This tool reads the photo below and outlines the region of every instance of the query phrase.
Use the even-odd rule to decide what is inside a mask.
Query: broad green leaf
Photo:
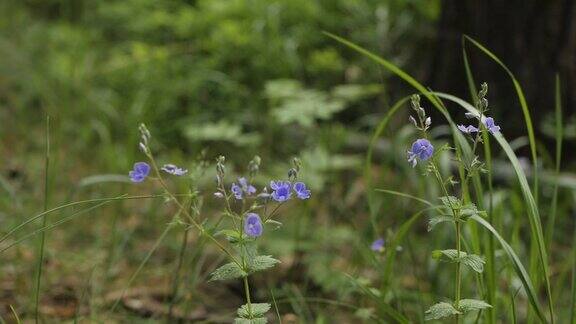
[[[473,254],[469,254],[461,258],[462,263],[468,266],[473,270],[478,273],[482,273],[484,270],[484,266],[485,262],[483,258],[480,256]]]
[[[454,222],[454,218],[451,216],[440,215],[436,215],[429,218],[428,223],[427,229],[429,232],[432,231],[435,226],[441,223],[446,222]]]
[[[251,273],[265,270],[274,266],[280,262],[279,260],[275,259],[271,256],[261,255],[262,256],[257,256],[252,259],[248,265],[248,271]]]
[[[457,197],[451,196],[444,196],[440,197],[440,199],[445,206],[449,209],[452,209],[457,210],[461,209],[462,205],[461,201]]]
[[[247,276],[248,274],[243,270],[234,262],[230,262],[218,268],[210,274],[210,281],[225,280],[240,278]]]
[[[451,262],[456,262],[458,259],[458,251],[454,249],[448,249],[444,250],[435,250],[432,252],[432,256],[434,259],[438,259],[442,261]],[[465,251],[460,251],[460,257],[468,255],[464,252]]]
[[[465,220],[474,215],[480,215],[481,213],[477,208],[475,204],[471,203],[470,203],[463,205],[460,211],[460,215],[461,219]]]
[[[454,249],[448,249],[446,250],[436,250],[432,252],[432,257],[439,260],[447,262],[457,262],[459,261],[468,266],[473,270],[479,273],[483,273],[485,262],[483,258],[477,255],[473,254],[468,254],[464,251],[460,251],[460,255],[458,258],[458,252]]]
[[[463,299],[459,301],[458,306],[459,310],[463,313],[480,310],[493,307],[491,305],[482,300],[470,299]]]
[[[452,304],[444,302],[440,302],[430,307],[425,313],[425,320],[434,320],[443,318],[448,317],[454,315],[461,314]]]
[[[263,317],[266,313],[270,310],[271,306],[269,303],[252,303],[249,308],[248,305],[249,304],[245,304],[240,307],[237,312],[238,316],[246,319]]]

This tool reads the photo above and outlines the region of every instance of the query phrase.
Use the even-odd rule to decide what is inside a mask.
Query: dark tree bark
[[[476,39],[498,56],[511,70],[516,76],[524,89],[533,118],[537,129],[545,113],[552,113],[554,108],[554,77],[556,72],[560,73],[563,86],[564,111],[568,114],[575,112],[576,92],[576,0],[444,0],[441,17],[438,28],[438,41],[428,80],[433,89],[457,94],[469,99],[461,49],[462,35],[466,34]],[[477,83],[485,81],[489,84],[489,101],[493,113],[501,122],[503,127],[509,135],[521,135],[526,133],[521,110],[511,81],[502,69],[472,46],[467,46],[470,61]]]

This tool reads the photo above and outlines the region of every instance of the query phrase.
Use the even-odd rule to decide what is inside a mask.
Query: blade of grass
[[[0,254],[4,252],[14,246],[38,234],[43,233],[71,220],[80,215],[87,213],[100,207],[111,202],[107,201],[88,208],[77,211],[68,216],[64,217],[61,219],[46,226],[39,228],[32,232],[27,234],[5,247],[0,250]]]
[[[116,300],[113,305],[108,312],[114,312],[117,307],[124,296],[126,292],[143,268],[150,258],[158,248],[172,228],[175,226],[175,222],[183,211],[184,207],[182,204],[177,213],[173,216],[171,220],[166,226],[164,230],[155,242],[151,249],[148,252],[145,257],[141,262],[138,267],[131,276],[128,281],[124,286],[119,297]]]
[[[34,295],[35,305],[34,309],[35,317],[35,323],[39,323],[39,305],[42,273],[43,267],[45,243],[46,238],[45,236],[45,232],[42,233],[39,244],[39,254],[36,275],[36,281]],[[48,210],[49,178],[50,150],[50,117],[46,116],[45,143],[45,152],[44,177],[43,211],[45,212]],[[47,221],[47,216],[45,215],[42,221],[42,227],[46,227]]]
[[[20,324],[21,322],[20,318],[19,318],[18,314],[12,305],[9,305],[10,309],[13,314],[17,324]]]
[[[501,133],[493,134],[494,137],[506,154],[512,165],[519,181],[521,191],[527,206],[532,239],[536,242],[540,264],[543,270],[544,283],[545,281],[550,314],[552,323],[554,322],[553,317],[553,306],[550,285],[550,279],[548,263],[548,258],[538,208],[529,186],[525,175],[516,155]],[[469,112],[477,114],[477,110],[471,105],[460,98],[451,95],[440,93],[436,93],[439,97],[447,99],[456,103]]]
[[[470,36],[464,35],[463,38],[463,45],[469,42],[475,46],[501,67],[508,75],[513,83],[524,117],[527,128],[530,143],[530,147],[534,168],[534,198],[537,203],[538,199],[538,189],[537,156],[536,143],[532,121],[530,113],[524,93],[520,84],[512,72],[496,55]]]
[[[561,87],[559,75],[557,73],[555,80],[555,115],[556,123],[555,127],[556,147],[556,154],[555,175],[557,179],[560,173],[562,152],[563,134],[563,119],[561,97]],[[549,251],[553,240],[555,222],[557,211],[559,182],[557,180],[554,185],[554,186],[549,219],[547,226],[547,233],[546,237]]]
[[[452,120],[441,100],[433,93],[409,75],[390,62],[367,50],[347,40],[332,34],[325,32],[323,33],[343,44],[368,57],[386,68],[386,69],[395,74],[419,91],[432,103],[434,107],[442,113],[450,125],[456,146],[456,157],[461,160],[463,155],[468,160],[472,160],[472,151],[469,144],[461,133],[457,129],[456,125]],[[463,197],[467,197],[469,192],[468,188],[467,181],[463,181],[465,173],[463,167],[459,167],[458,170],[462,186]],[[476,226],[471,226],[471,237],[474,248],[478,250],[480,245],[478,232]],[[478,188],[480,182],[476,173],[473,177]],[[386,117],[387,118],[396,112],[396,110],[389,111]]]
[[[488,303],[493,306],[487,310],[489,315],[488,318],[490,324],[496,323],[496,317],[498,305],[496,301],[496,289],[495,250],[494,239],[492,235],[487,235],[487,248],[485,248],[485,254],[487,258],[485,276],[486,274],[487,297]],[[488,183],[488,212],[489,222],[494,225],[493,212],[493,190],[492,167],[492,161],[490,143],[490,137],[485,131],[482,135],[484,152],[484,159],[486,167],[486,175]],[[470,94],[473,102],[477,102],[478,100],[476,85],[468,59],[465,45],[463,37],[462,42],[462,48],[463,60]],[[477,197],[481,198],[484,194],[481,190],[477,190]]]
[[[375,236],[379,236],[375,219],[376,215],[376,211],[374,210],[373,193],[371,189],[372,187],[372,164],[373,150],[377,141],[387,126],[391,118],[399,109],[403,107],[410,98],[410,95],[400,100],[392,106],[384,118],[380,121],[373,134],[369,143],[365,159],[364,174],[364,180],[366,183],[367,200],[370,213],[370,218]]]
[[[576,322],[576,226],[575,224],[573,237],[574,237],[572,245],[573,262],[572,269],[571,295],[570,308],[570,323],[575,324]]]
[[[435,205],[430,202],[424,199],[408,194],[401,192],[391,190],[381,189],[375,189],[375,191],[389,194],[405,198],[408,198],[425,204],[431,207]]]
[[[279,311],[275,297],[275,296],[272,289],[269,289],[271,297],[272,297],[273,304],[278,321],[279,324],[282,324],[282,319],[280,315]]]
[[[533,287],[532,283],[528,274],[520,260],[511,247],[489,223],[481,217],[474,215],[469,218],[472,219],[480,224],[488,230],[499,242],[510,260],[517,275],[522,282],[530,303],[538,316],[543,322],[547,322],[546,318],[543,311],[540,307],[538,300],[537,293]]]
[[[152,195],[132,196],[120,195],[122,196],[107,198],[99,198],[80,201],[65,204],[48,210],[38,214],[17,225],[11,229],[4,235],[0,239],[0,243],[1,243],[25,226],[38,219],[43,217],[48,214],[61,210],[66,208],[89,203],[101,202],[106,201],[118,201],[138,199],[161,198],[165,198],[165,195]],[[181,196],[189,196],[185,194]]]

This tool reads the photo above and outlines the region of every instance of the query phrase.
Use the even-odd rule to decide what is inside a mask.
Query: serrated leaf
[[[440,197],[440,199],[445,206],[449,209],[453,209],[458,210],[462,207],[462,205],[461,201],[457,197],[451,196],[444,196]]]
[[[441,223],[446,222],[453,222],[454,220],[454,218],[450,216],[440,215],[436,215],[438,216],[432,216],[429,220],[427,229],[429,232],[432,231],[435,226]]]
[[[268,269],[274,266],[279,263],[280,263],[280,261],[268,255],[261,255],[255,257],[251,259],[248,265],[248,271],[251,273]]]
[[[469,299],[463,299],[459,301],[458,306],[459,310],[464,313],[472,311],[483,310],[481,309],[491,308],[492,306],[484,301],[483,300]]]
[[[438,259],[442,261],[449,262],[454,262],[458,261],[458,251],[454,249],[448,249],[444,250],[435,250],[432,252],[432,256],[434,259]],[[460,251],[460,257],[467,256],[466,252]]]
[[[267,318],[263,317],[261,318],[248,319],[242,318],[237,318],[234,320],[234,324],[266,324],[267,322]]]
[[[479,273],[483,273],[485,262],[483,258],[477,255],[473,254],[467,254],[466,252],[460,251],[460,255],[458,258],[458,252],[454,249],[448,249],[446,250],[436,250],[432,252],[432,257],[441,261],[448,262],[457,262],[459,261],[468,266],[473,270]]]
[[[482,273],[484,269],[484,265],[485,263],[484,259],[480,256],[473,254],[469,254],[461,258],[462,263],[468,266],[473,270],[479,273]]]
[[[440,302],[430,307],[425,313],[425,320],[432,320],[439,319],[462,313],[456,309],[451,304],[444,302]]]
[[[460,213],[461,218],[462,218],[465,220],[474,215],[479,215],[480,213],[477,208],[475,204],[471,203],[462,206]]]
[[[235,263],[231,262],[224,265],[218,268],[211,273],[210,281],[225,280],[240,278],[247,276],[248,274],[243,270]]]
[[[246,319],[263,317],[266,313],[270,310],[271,306],[269,303],[252,303],[249,308],[248,305],[249,304],[245,304],[240,307],[237,312],[238,316]]]

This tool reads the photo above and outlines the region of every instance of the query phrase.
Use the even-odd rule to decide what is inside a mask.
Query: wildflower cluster
[[[257,241],[265,232],[266,226],[276,229],[282,224],[276,220],[281,206],[293,198],[304,200],[311,198],[311,192],[303,181],[298,181],[301,165],[297,158],[292,160],[293,167],[289,169],[287,179],[273,180],[269,182],[269,188],[264,187],[259,191],[254,182],[259,174],[261,159],[257,155],[248,163],[248,175],[228,185],[226,183],[227,170],[225,156],[219,156],[216,160],[216,189],[213,196],[222,202],[223,208],[222,217],[226,217],[231,222],[222,222],[222,220],[199,219],[201,213],[198,209],[193,216],[187,211],[186,202],[181,202],[169,189],[161,173],[178,176],[186,175],[188,170],[169,163],[158,168],[149,145],[151,137],[145,126],[141,124],[140,129],[141,136],[140,149],[148,157],[148,162],[137,162],[129,173],[130,181],[137,183],[143,182],[153,172],[154,178],[164,191],[168,200],[174,202],[179,209],[178,214],[184,214],[184,218],[178,220],[189,228],[196,228],[200,234],[206,236],[231,260],[211,273],[211,281],[242,278],[244,285],[247,303],[238,309],[236,323],[266,323],[265,313],[271,308],[269,303],[252,303],[248,278],[253,273],[271,268],[280,262],[271,256],[258,254]],[[223,238],[238,252],[234,253],[220,241],[219,237]],[[230,228],[221,228],[222,224],[230,224]]]
[[[435,250],[432,254],[433,258],[455,264],[455,294],[453,302],[440,302],[430,307],[426,312],[425,316],[427,320],[439,319],[450,316],[456,316],[457,321],[460,315],[470,311],[486,309],[492,306],[481,300],[461,298],[462,265],[467,266],[472,270],[479,273],[483,272],[485,260],[480,256],[463,251],[461,243],[463,239],[463,227],[469,217],[485,215],[485,212],[478,210],[475,204],[467,201],[463,195],[459,198],[449,193],[448,183],[457,183],[449,177],[447,181],[440,172],[434,155],[435,151],[433,145],[428,138],[428,130],[431,126],[431,118],[427,117],[425,111],[420,105],[420,99],[417,94],[411,97],[411,107],[416,113],[417,119],[411,116],[410,121],[422,135],[415,140],[408,151],[408,161],[414,168],[419,161],[427,162],[426,170],[434,175],[444,195],[440,197],[441,204],[435,208],[436,213],[429,220],[428,229],[432,230],[436,225],[447,222],[454,225],[456,235],[455,239],[456,245],[455,249]],[[457,160],[464,167],[465,173],[463,181],[467,181],[477,170],[481,170],[482,163],[475,154],[478,143],[482,141],[482,132],[487,132],[494,135],[500,132],[500,128],[491,117],[484,117],[488,109],[488,102],[486,98],[488,88],[484,82],[478,95],[478,101],[476,105],[477,111],[473,113],[467,113],[465,117],[477,120],[477,125],[458,125],[457,128],[463,133],[471,137],[473,145],[472,150],[473,158],[467,163]],[[371,247],[374,251],[382,250],[384,241],[380,239],[374,242]]]

